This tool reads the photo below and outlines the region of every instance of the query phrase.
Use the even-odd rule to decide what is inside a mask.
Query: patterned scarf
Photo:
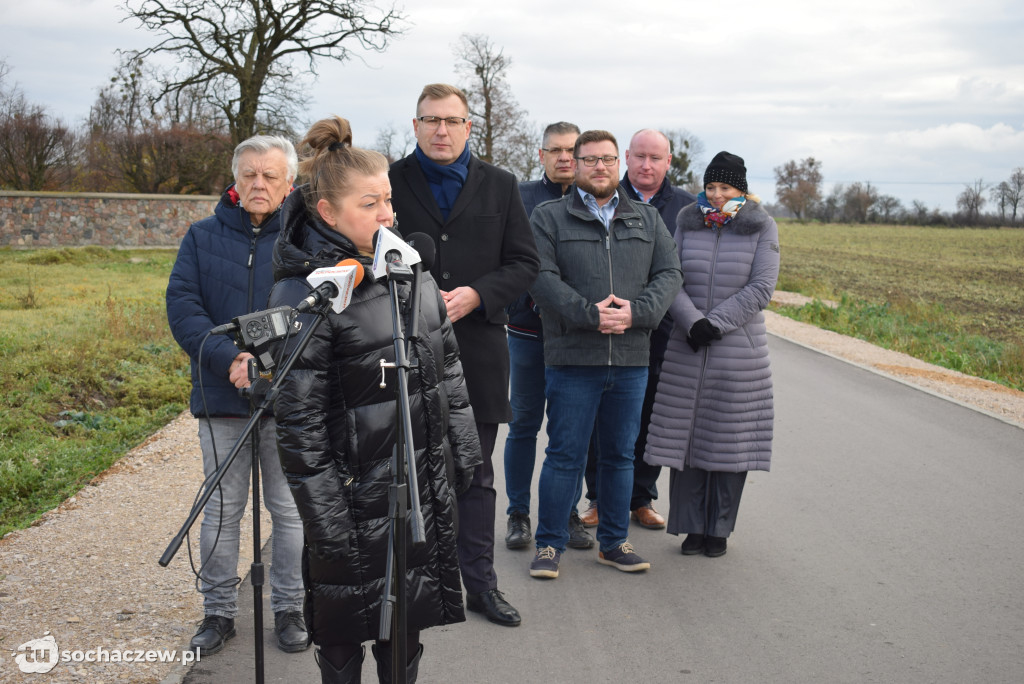
[[[698,196],[698,205],[704,216],[704,222],[706,227],[713,228],[720,228],[733,219],[746,201],[746,197],[742,196],[731,199],[726,202],[720,210],[712,206],[707,199],[705,192],[700,192]]]

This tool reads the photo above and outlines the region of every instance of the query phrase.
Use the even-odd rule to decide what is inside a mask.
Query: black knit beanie
[[[745,194],[748,190],[744,160],[740,157],[723,151],[716,154],[705,170],[703,184],[705,188],[710,182],[720,182],[733,186]]]

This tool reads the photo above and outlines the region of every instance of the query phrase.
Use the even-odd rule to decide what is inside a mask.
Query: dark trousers
[[[493,568],[495,533],[494,535],[496,496],[492,456],[498,429],[498,423],[477,423],[476,425],[480,440],[483,463],[476,469],[470,488],[458,498],[459,529],[457,547],[463,582],[468,593],[475,594],[497,588],[497,578]]]
[[[692,533],[727,538],[735,527],[741,497],[748,471],[736,472],[719,472],[687,467],[680,471],[673,469],[670,474],[670,490],[669,494],[670,508],[667,524],[667,532],[674,534],[688,534]]]
[[[657,481],[661,472],[661,466],[651,465],[644,461],[648,430],[656,394],[658,374],[649,370],[647,386],[641,410],[640,428],[634,449],[634,473],[632,494],[630,504],[631,511],[649,504],[658,498]],[[585,472],[586,488],[586,498],[592,501],[597,498],[597,471],[594,440],[592,435]]]

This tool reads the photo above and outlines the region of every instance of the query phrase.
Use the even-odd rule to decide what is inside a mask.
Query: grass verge
[[[800,308],[772,306],[780,314],[914,356],[931,363],[1024,390],[1024,254],[1024,229],[963,229],[799,223],[780,222],[782,262],[778,289],[840,302],[835,310],[816,302]]]
[[[118,251],[92,247],[28,252],[0,250],[0,364],[3,368],[4,388],[0,418],[0,535],[26,525],[71,495],[187,407],[189,385],[187,357],[172,338],[166,322],[163,295],[176,252],[169,250]]]

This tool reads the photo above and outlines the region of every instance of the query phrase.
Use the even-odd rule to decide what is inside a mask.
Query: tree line
[[[882,194],[868,182],[833,185],[827,195],[822,194],[822,162],[810,157],[802,160],[791,160],[774,169],[777,201],[790,215],[800,220],[818,220],[824,222],[865,223],[883,223],[925,225],[991,226],[1019,224],[1024,212],[1024,167],[1015,168],[1008,179],[997,184],[987,184],[981,179],[966,185],[956,198],[957,212],[945,213],[914,199],[908,208],[895,196]],[[983,213],[986,206],[993,206],[994,212]]]
[[[356,47],[381,52],[404,31],[405,16],[394,8],[379,8],[370,0],[309,0],[268,3],[262,0],[121,0],[125,16],[156,36],[156,44],[143,50],[120,52],[120,61],[108,82],[101,88],[85,122],[75,127],[28,100],[12,81],[6,64],[0,60],[0,189],[217,194],[231,181],[230,158],[234,145],[257,133],[281,134],[296,140],[299,136],[293,122],[301,123],[309,84],[321,60],[347,61]],[[464,33],[452,48],[455,70],[468,97],[474,128],[470,143],[474,155],[526,179],[540,175],[538,149],[542,130],[516,101],[507,78],[512,59],[484,35]],[[698,183],[693,169],[703,148],[699,140],[685,130],[667,131],[675,151],[669,179],[682,186]],[[411,152],[415,144],[410,126],[388,124],[378,131],[374,146],[392,160]]]
[[[355,55],[354,48],[380,52],[403,34],[406,17],[394,7],[379,8],[370,0],[286,0],[277,4],[254,0],[121,0],[125,16],[156,36],[156,44],[143,50],[120,52],[120,61],[81,125],[72,126],[26,98],[10,78],[9,67],[0,60],[0,188],[20,190],[217,194],[231,182],[230,157],[236,144],[257,133],[281,134],[297,140],[308,91],[320,60],[346,61]],[[915,199],[909,207],[867,183],[836,184],[823,196],[822,162],[810,157],[775,168],[777,204],[768,208],[777,214],[824,221],[978,225],[1018,222],[1024,188],[1024,168],[1016,168],[1008,179],[995,185],[978,180],[957,195],[957,212],[948,215]],[[540,175],[538,149],[542,129],[514,97],[508,78],[512,58],[483,34],[463,34],[452,47],[455,70],[468,97],[474,128],[469,143],[475,156],[530,180]],[[700,191],[701,140],[684,129],[667,130],[673,154],[668,180],[695,193]],[[410,125],[379,128],[374,146],[392,161],[411,152],[415,144]]]

